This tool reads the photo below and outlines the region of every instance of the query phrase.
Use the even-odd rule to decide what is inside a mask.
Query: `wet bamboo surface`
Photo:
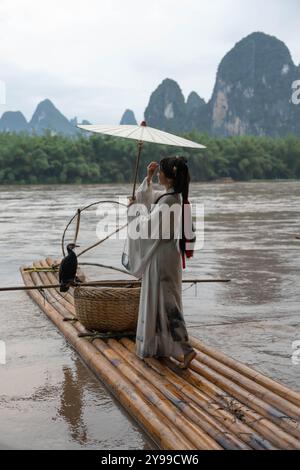
[[[89,333],[78,321],[72,320],[75,315],[72,289],[67,293],[60,293],[57,288],[42,291],[32,290],[27,292],[59,329],[83,360],[159,448],[169,450],[221,450],[225,449],[247,450],[300,449],[300,394],[216,350],[189,335],[197,354],[187,370],[180,369],[175,359],[161,359],[147,358],[142,360],[135,355],[135,345],[133,340],[128,338],[114,339],[93,339],[89,337],[79,337],[78,333]],[[25,272],[22,266],[21,273],[26,286],[57,283],[57,272]],[[49,258],[33,263],[33,267],[50,267],[54,261]]]

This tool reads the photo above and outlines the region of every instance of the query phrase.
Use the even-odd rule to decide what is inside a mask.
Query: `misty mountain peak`
[[[6,111],[2,116],[0,120],[0,131],[3,132],[24,132],[28,131],[28,124],[25,117],[24,116],[20,111],[12,112],[14,111]]]
[[[186,111],[185,106],[185,100],[181,89],[176,81],[168,78],[164,80],[152,94],[150,98],[149,103],[145,111],[145,118],[149,126],[166,130],[172,132],[178,132],[184,128],[185,115]]]
[[[45,99],[38,104],[36,109],[29,124],[31,128],[38,134],[43,134],[46,130],[50,130],[54,133],[72,135],[77,133],[75,126],[59,111],[49,99]]]
[[[290,52],[284,43],[276,38],[261,32],[255,32],[238,42],[223,58],[218,69],[217,78],[211,102],[212,126],[211,130],[212,134],[222,136],[251,134],[256,135],[276,135],[288,132],[295,128],[293,117],[295,110],[291,104],[291,85],[297,74],[296,68],[292,60]]]
[[[129,109],[126,109],[122,116],[121,120],[120,121],[120,125],[137,125],[137,122],[133,111]]]

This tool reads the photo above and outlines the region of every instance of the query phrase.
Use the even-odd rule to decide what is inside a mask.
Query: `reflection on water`
[[[300,232],[300,182],[260,183],[239,184],[192,184],[191,201],[203,203],[205,208],[205,246],[189,261],[185,276],[191,278],[212,277],[231,278],[231,284],[201,284],[184,292],[185,316],[192,334],[296,389],[300,390],[300,367],[291,364],[292,342],[300,339],[299,316],[300,276],[300,242],[294,239]],[[73,448],[124,449],[153,448],[152,444],[106,389],[93,375],[50,322],[23,292],[0,294],[0,339],[5,340],[7,348],[7,364],[0,367],[0,448]],[[60,257],[60,239],[66,223],[78,208],[97,200],[130,194],[131,186],[79,186],[49,187],[0,187],[0,285],[20,284],[19,266],[49,255],[55,258]],[[85,256],[83,261],[92,261],[121,267],[120,256],[123,245],[123,240],[109,240]],[[94,211],[82,215],[79,243],[83,248],[96,241],[95,229],[99,217]],[[91,278],[107,277],[107,273],[90,267],[87,272]],[[125,210],[122,210],[120,224],[125,221]],[[120,277],[115,273],[110,273],[111,277]]]
[[[87,443],[87,430],[83,418],[83,386],[84,382],[80,379],[80,368],[78,368],[78,359],[75,362],[75,371],[74,377],[71,369],[66,367],[63,368],[64,380],[63,380],[61,396],[61,404],[58,410],[58,414],[65,420],[69,427],[70,433],[73,439],[83,445]]]

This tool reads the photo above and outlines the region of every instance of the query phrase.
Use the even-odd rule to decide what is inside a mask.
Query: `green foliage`
[[[111,183],[123,183],[132,182],[137,151],[137,141],[98,135],[80,136],[75,139],[47,134],[40,136],[29,136],[25,134],[16,134],[0,133],[0,184],[26,184]],[[273,179],[300,178],[300,139],[292,135],[285,138],[276,139],[250,136],[226,138],[214,138],[194,131],[184,135],[185,138],[200,142],[208,148],[204,150],[186,149],[145,143],[142,151],[139,172],[140,181],[146,174],[146,166],[152,161],[158,161],[164,157],[180,154],[188,157],[192,181],[209,181],[219,178],[232,178],[236,180],[247,181],[253,179]]]

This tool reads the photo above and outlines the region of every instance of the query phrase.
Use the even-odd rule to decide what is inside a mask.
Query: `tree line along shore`
[[[0,133],[0,184],[83,184],[128,183],[132,181],[134,165],[137,151],[137,141],[98,135],[84,136],[73,138],[47,133],[43,135],[35,135]],[[257,137],[251,136],[220,138],[211,137],[194,131],[183,135],[185,138],[199,142],[208,148],[202,150],[188,149],[144,143],[142,152],[139,176],[141,180],[145,175],[145,167],[151,161],[158,161],[167,156],[182,155],[188,158],[192,182],[207,182],[220,179],[239,181],[284,179],[300,179],[300,138],[292,135],[283,138]]]

